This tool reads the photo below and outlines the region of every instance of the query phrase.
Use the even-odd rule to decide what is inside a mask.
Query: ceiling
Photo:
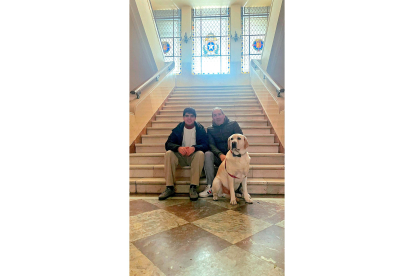
[[[223,7],[230,6],[234,4],[238,4],[239,5],[248,7],[253,6],[271,6],[272,0],[150,0],[153,10],[168,9],[181,8],[187,6],[194,8],[205,7],[211,7],[216,6]]]

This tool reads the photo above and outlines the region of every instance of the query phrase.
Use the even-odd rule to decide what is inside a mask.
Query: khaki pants
[[[189,156],[183,156],[178,152],[174,152],[170,150],[165,153],[164,162],[164,170],[166,182],[166,186],[174,186],[176,168],[178,164],[182,167],[187,166],[191,166],[191,172],[190,183],[198,186],[204,163],[204,153],[201,151],[197,151]]]

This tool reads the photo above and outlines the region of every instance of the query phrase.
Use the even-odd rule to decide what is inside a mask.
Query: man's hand
[[[226,156],[227,155],[222,154],[219,156],[222,162],[225,160]]]
[[[187,155],[187,151],[185,147],[180,147],[179,146],[178,151],[182,156],[186,156]]]
[[[187,154],[189,156],[195,151],[195,147],[188,147],[186,148]]]

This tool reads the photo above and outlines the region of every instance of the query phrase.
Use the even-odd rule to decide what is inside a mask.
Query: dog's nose
[[[235,148],[237,148],[237,142],[232,142],[232,149]]]

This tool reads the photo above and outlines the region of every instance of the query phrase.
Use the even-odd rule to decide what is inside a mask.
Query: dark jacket
[[[172,132],[168,138],[167,142],[165,144],[165,148],[167,151],[170,150],[174,152],[178,152],[178,148],[182,146],[183,134],[185,122],[180,122],[172,131]],[[193,123],[195,123],[196,133],[196,145],[192,145],[195,149],[195,151],[202,151],[204,152],[208,150],[208,139],[204,126],[196,122]]]
[[[228,151],[228,146],[227,141],[230,136],[237,133],[242,134],[243,133],[239,125],[236,121],[229,120],[226,115],[223,125],[218,126],[213,122],[212,126],[207,128],[207,133],[209,142],[210,150],[215,154],[218,158],[221,153],[225,155]]]

